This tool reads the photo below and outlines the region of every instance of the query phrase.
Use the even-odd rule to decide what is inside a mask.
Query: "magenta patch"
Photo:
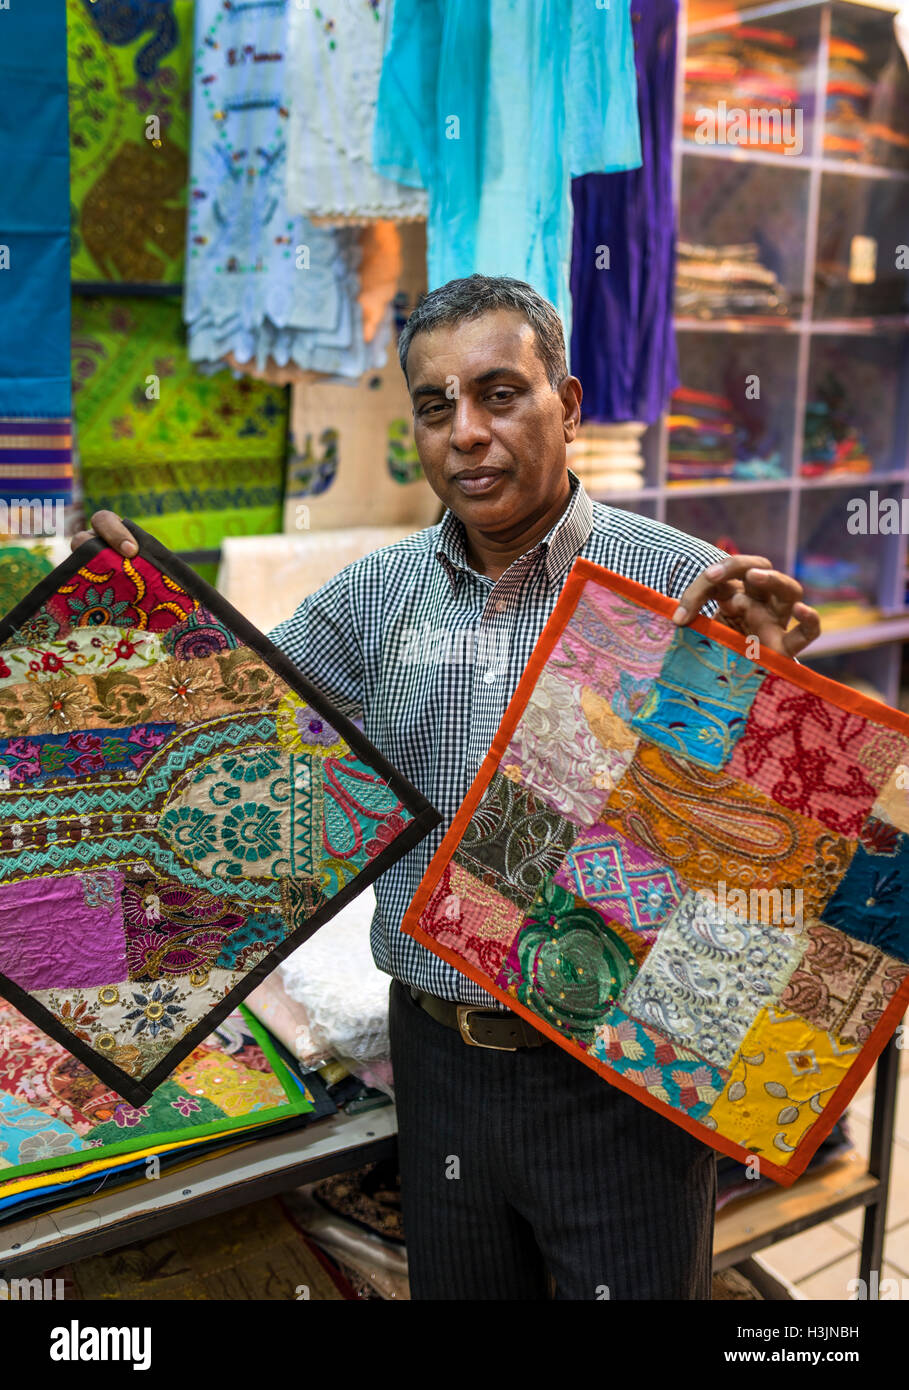
[[[95,871],[87,874],[42,877],[0,885],[0,972],[24,990],[91,988],[127,979],[126,946],[120,902],[124,877],[116,871]]]

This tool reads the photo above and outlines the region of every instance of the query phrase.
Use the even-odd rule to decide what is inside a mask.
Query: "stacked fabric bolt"
[[[761,263],[759,246],[755,243],[708,245],[680,242],[678,246],[675,313],[706,318],[745,314],[787,315],[790,311],[789,294],[774,271]]]
[[[644,486],[644,461],[641,449],[641,438],[646,427],[643,423],[632,422],[600,425],[585,424],[567,450],[569,465],[578,476],[590,494],[638,491]]]
[[[805,591],[805,601],[823,611],[834,605],[838,608],[845,605],[865,611],[869,608],[869,590],[873,586],[874,578],[869,566],[860,560],[850,561],[813,546],[797,556],[795,574]]]
[[[909,154],[909,125],[906,114],[907,96],[907,77],[905,61],[897,53],[883,69],[878,68],[866,49],[852,37],[840,34],[831,37],[826,102],[824,153],[837,158],[858,160],[863,162],[905,165]]]
[[[52,1207],[100,1190],[144,1180],[148,1159],[153,1156],[163,1168],[251,1139],[301,1125],[337,1109],[317,1080],[312,1087],[291,1071],[266,1034],[242,1006],[222,1022],[155,1091],[146,1105],[134,1106],[115,1093],[84,1064],[4,1000],[0,999],[0,1222]],[[77,1008],[72,1026],[77,1035],[85,1021]]]
[[[801,472],[804,477],[815,477],[841,473],[867,474],[872,468],[872,461],[861,430],[856,421],[846,387],[831,371],[819,382],[816,398],[807,404]]]
[[[866,124],[874,84],[866,69],[868,55],[862,47],[842,37],[831,36],[830,42],[824,137],[824,152],[839,158],[863,159],[866,143]]]
[[[669,438],[668,477],[671,484],[731,478],[750,480],[784,477],[785,470],[780,449],[774,446],[772,433],[759,436],[738,416],[730,398],[683,386],[674,391],[668,420]]]
[[[690,36],[685,65],[685,88],[683,126],[685,137],[703,141],[710,124],[705,127],[705,112],[712,111],[715,115],[721,100],[730,109],[771,109],[781,112],[798,106],[802,79],[802,64],[796,37],[783,31],[740,25],[720,33]],[[737,138],[735,143],[746,146],[752,142],[743,131],[743,138]]]
[[[668,421],[669,439],[668,474],[670,482],[685,482],[732,477],[735,462],[734,449],[735,428],[732,402],[726,397],[681,386],[673,393]]]

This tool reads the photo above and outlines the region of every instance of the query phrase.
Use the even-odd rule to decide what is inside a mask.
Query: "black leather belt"
[[[500,1050],[516,1051],[520,1047],[538,1047],[548,1041],[520,1017],[512,1012],[499,1013],[441,999],[431,994],[408,987],[414,1002],[438,1022],[458,1031],[463,1041],[469,1045]]]

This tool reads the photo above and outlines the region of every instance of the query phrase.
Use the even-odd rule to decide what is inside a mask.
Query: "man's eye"
[[[492,393],[489,398],[490,399],[498,401],[506,401],[512,399],[514,395],[514,392],[506,388],[500,388],[500,389]]]
[[[425,407],[421,412],[421,416],[425,418],[432,415],[437,412],[446,410],[448,407],[448,402],[438,402]]]

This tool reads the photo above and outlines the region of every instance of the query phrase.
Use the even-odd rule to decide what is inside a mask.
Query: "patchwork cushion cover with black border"
[[[132,523],[127,524],[139,545],[137,556],[126,559],[95,536],[50,574],[0,623],[0,994],[128,1101],[139,1106],[274,967],[439,822],[438,812],[280,652],[178,558]]]

